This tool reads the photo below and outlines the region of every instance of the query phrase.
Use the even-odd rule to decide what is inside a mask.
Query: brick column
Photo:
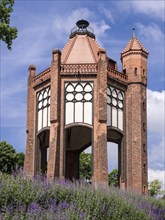
[[[146,115],[142,113],[144,112],[142,110],[143,90],[145,90],[145,86],[140,84],[141,83],[137,84],[132,83],[128,87],[126,95],[126,108],[127,106],[126,113],[126,135],[127,157],[127,189],[130,190],[136,191],[141,193],[142,191],[142,186],[144,179],[147,180],[147,169],[145,172],[144,169],[143,150],[143,143],[144,143],[146,147]],[[145,164],[145,169],[147,168],[147,164]],[[147,186],[147,182],[143,185]],[[142,176],[146,176],[145,178]]]
[[[35,145],[35,125],[36,127],[35,118],[35,103],[36,99],[35,96],[35,92],[32,85],[32,81],[33,79],[36,75],[36,66],[32,64],[32,65],[29,66],[28,73],[29,74],[28,79],[28,85],[27,104],[27,128],[26,126],[27,140],[26,149],[24,167],[24,171],[31,177],[35,175],[34,161]]]
[[[50,108],[50,131],[49,150],[48,167],[48,171],[47,175],[49,179],[54,179],[54,177],[59,177],[59,172],[60,152],[60,81],[61,83],[60,74],[60,67],[61,53],[58,49],[54,49],[52,53],[51,73],[51,89]]]
[[[106,54],[105,50],[101,49],[100,48],[99,55],[98,69],[97,84],[97,88],[95,84],[94,90],[98,93],[94,97],[95,101],[94,106],[94,135],[93,154],[93,181],[95,186],[108,186],[108,172],[107,151],[107,69]]]

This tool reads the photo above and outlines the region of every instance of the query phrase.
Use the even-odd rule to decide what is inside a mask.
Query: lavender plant
[[[34,179],[29,179],[21,172],[10,175],[0,173],[0,219],[5,220],[13,219],[28,220],[47,220],[45,219],[52,220],[92,220],[121,219],[132,220],[141,219],[139,220],[157,219],[161,220],[165,219],[165,202],[156,200],[152,198],[131,193],[127,193],[118,189],[113,188],[105,189],[99,189],[95,190],[91,185],[83,182],[69,182],[71,181],[57,179],[51,182],[44,177],[38,176]]]

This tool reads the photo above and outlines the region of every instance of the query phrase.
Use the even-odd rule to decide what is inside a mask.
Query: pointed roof
[[[100,48],[100,47],[94,38],[91,37],[87,34],[77,34],[72,38],[70,38],[66,45],[64,47],[62,51],[61,57],[61,61],[63,64],[67,64],[84,63],[96,63],[98,60],[98,52]]]
[[[122,54],[123,54],[129,51],[135,50],[137,50],[135,51],[140,50],[148,54],[148,52],[139,41],[135,36],[133,36],[126,46],[122,52]]]

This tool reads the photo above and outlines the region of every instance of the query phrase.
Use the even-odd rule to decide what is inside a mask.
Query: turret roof
[[[126,46],[122,52],[122,54],[132,50],[141,50],[146,53],[148,54],[148,52],[139,41],[135,36],[133,36]]]
[[[70,64],[81,63],[79,64],[88,63],[96,63],[98,60],[98,52],[100,48],[100,47],[94,38],[91,37],[87,34],[77,34],[72,38],[70,38],[66,45],[64,47],[62,51],[61,58],[61,62],[64,64]]]

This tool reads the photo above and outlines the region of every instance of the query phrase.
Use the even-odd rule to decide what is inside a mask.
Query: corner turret
[[[148,52],[138,40],[134,34],[131,39],[128,43],[124,49],[121,54],[121,59],[123,72],[127,73],[128,75],[128,79],[130,83],[133,82],[142,82],[143,84],[147,84],[147,62]]]

